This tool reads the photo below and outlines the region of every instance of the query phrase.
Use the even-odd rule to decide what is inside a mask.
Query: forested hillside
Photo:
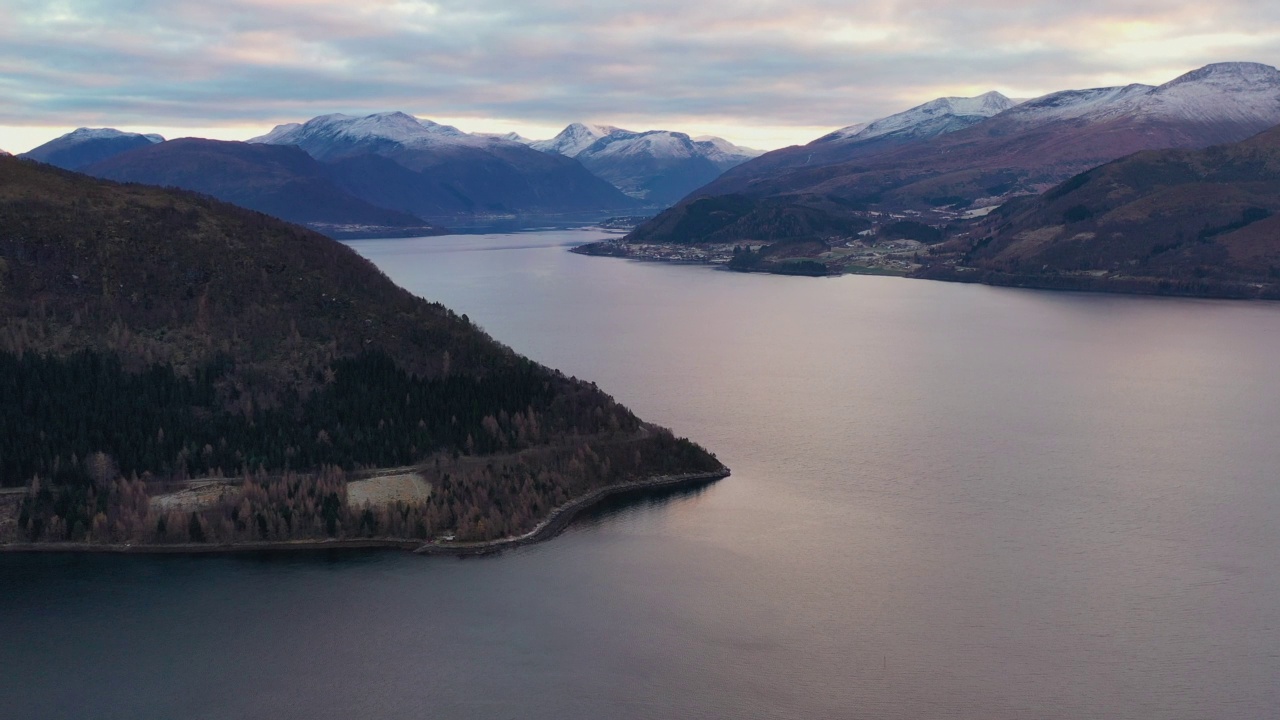
[[[548,509],[600,486],[653,475],[718,470],[719,462],[700,448],[640,420],[596,387],[537,365],[490,339],[464,317],[403,291],[350,249],[311,231],[191,193],[111,183],[8,157],[0,159],[0,484],[29,487],[15,523],[0,525],[10,539],[145,542],[374,536],[489,538],[528,529]],[[371,508],[347,506],[344,472],[416,465],[433,488],[427,501]],[[242,478],[231,495],[179,517],[148,500],[159,486],[197,476]]]

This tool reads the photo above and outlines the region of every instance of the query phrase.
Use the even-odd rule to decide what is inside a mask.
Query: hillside
[[[934,249],[932,266],[923,270],[923,276],[1036,286],[1240,297],[1280,297],[1280,130],[1278,126],[1243,142],[1197,150],[1144,151],[1085,172],[1035,198],[1022,199],[1003,206],[965,234]]]
[[[719,462],[696,446],[643,422],[598,389],[521,358],[451,311],[405,292],[348,248],[313,232],[200,195],[135,185],[119,185],[6,156],[0,166],[0,483],[28,487],[14,522],[0,524],[9,541],[194,542],[372,537],[427,540],[442,536],[481,540],[529,530],[551,508],[604,486],[664,474],[721,472]],[[430,497],[367,507],[349,503],[345,474],[408,465],[430,488]],[[204,505],[179,508],[157,496],[171,482],[209,475],[225,492]]]
[[[85,173],[106,179],[193,190],[250,209],[304,225],[335,237],[439,234],[441,230],[408,213],[373,205],[339,186],[332,177],[331,169],[295,147],[185,138],[136,148],[81,168]]]
[[[917,212],[943,224],[966,209],[997,205],[1015,196],[1042,192],[1077,173],[1143,149],[1196,148],[1242,140],[1280,122],[1280,70],[1255,63],[1222,63],[1204,67],[1159,86],[1135,85],[1059,92],[1001,109],[1003,101],[988,105],[989,117],[967,115],[973,122],[941,122],[939,118],[960,117],[977,103],[942,103],[928,113],[929,104],[860,128],[851,128],[803,146],[768,153],[731,170],[676,204],[677,212],[700,197],[736,195],[762,201],[810,204],[813,197],[847,205],[851,214]]]

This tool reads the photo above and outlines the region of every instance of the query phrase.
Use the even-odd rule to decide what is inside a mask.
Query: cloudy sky
[[[1158,84],[1211,61],[1246,60],[1280,65],[1280,3],[1257,0],[1075,0],[1071,3],[1030,0],[787,0],[438,0],[0,0],[0,147],[18,153],[80,125],[243,140],[279,124],[331,112],[362,113],[396,109],[475,131],[518,131],[530,137],[548,137],[572,120],[608,123],[639,130],[658,128],[717,135],[761,149],[806,142],[834,128],[889,114],[941,95],[971,95],[993,89],[1024,98],[1062,89],[1140,82]]]

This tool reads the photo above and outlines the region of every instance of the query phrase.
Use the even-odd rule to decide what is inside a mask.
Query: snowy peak
[[[393,147],[420,149],[459,146],[482,148],[511,142],[503,139],[466,133],[454,127],[415,117],[406,113],[396,111],[360,116],[333,114],[319,116],[301,124],[296,123],[278,126],[267,134],[247,141],[253,143],[284,145],[297,145],[318,159],[336,157],[357,150],[365,151]]]
[[[533,143],[530,147],[551,154],[559,154],[574,158],[590,171],[631,197],[653,205],[665,205],[674,202],[693,190],[709,182],[726,170],[757,156],[761,152],[739,147],[718,137],[691,138],[687,133],[662,130],[635,132],[611,126],[572,123],[553,139]]]
[[[700,136],[693,139],[696,144],[702,147],[706,156],[716,162],[725,161],[742,162],[742,159],[749,159],[764,154],[764,151],[752,148],[737,145],[722,138],[711,136]]]
[[[543,152],[555,153],[571,157],[575,157],[598,141],[617,133],[631,133],[613,126],[578,123],[571,123],[554,138],[530,143],[530,147]]]
[[[1190,72],[1158,87],[1143,84],[1058,92],[1024,103],[1009,114],[1010,118],[1026,124],[1075,119],[1102,121],[1119,118],[1144,118],[1202,123],[1230,122],[1266,125],[1280,123],[1280,71],[1273,67],[1257,63],[1233,62],[1212,64]]]
[[[1017,103],[998,92],[992,91],[975,97],[941,97],[908,110],[869,123],[850,126],[820,138],[818,142],[827,142],[843,140],[862,141],[890,135],[914,139],[924,139],[962,129],[1014,107]]]
[[[1247,62],[1225,62],[1210,64],[1185,74],[1163,85],[1158,89],[1163,90],[1187,83],[1208,83],[1236,87],[1254,87],[1265,84],[1280,85],[1280,70],[1266,64]]]
[[[680,159],[692,157],[698,154],[697,149],[689,136],[683,133],[656,130],[637,133],[626,131],[616,131],[600,139],[582,151],[577,155],[597,158],[606,157],[633,156],[668,159]]]
[[[531,145],[533,141],[513,131],[505,133],[475,133],[476,136],[492,139],[518,143],[526,146]]]
[[[666,163],[682,161],[703,160],[711,163],[722,171],[742,163],[763,153],[754,150],[737,146],[721,138],[708,136],[703,139],[694,140],[686,133],[661,130],[634,132],[615,129],[612,133],[599,139],[578,153],[576,157],[591,167],[594,162],[607,160]]]
[[[113,128],[93,128],[81,127],[56,139],[54,142],[60,142],[75,143],[96,140],[112,140],[120,138],[140,138],[148,140],[153,144],[163,142],[164,138],[157,134],[144,134],[121,131]]]
[[[48,142],[22,155],[24,157],[71,170],[78,170],[94,163],[139,147],[145,147],[165,141],[160,135],[125,132],[112,128],[88,128],[82,127]]]
[[[530,147],[544,152],[557,153],[582,160],[599,157],[645,157],[655,159],[683,159],[703,156],[715,163],[735,165],[763,153],[753,149],[741,147],[719,137],[705,136],[694,139],[685,133],[662,130],[635,132],[608,125],[572,123],[553,139],[530,143]]]
[[[1273,67],[1255,63],[1221,63],[1206,66],[1186,74],[1154,89],[1134,110],[1138,114],[1170,119],[1179,119],[1204,123],[1231,122],[1267,126],[1280,123],[1280,71]]]

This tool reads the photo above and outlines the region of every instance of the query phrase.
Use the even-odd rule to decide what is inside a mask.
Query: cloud
[[[230,0],[214,3],[179,0],[9,0],[0,11],[0,125],[263,126],[327,112],[402,109],[426,117],[501,119],[543,128],[581,119],[655,127],[832,128],[888,114],[942,94],[969,94],[994,89],[1025,96],[1066,88],[1137,82],[1159,83],[1206,63],[1227,60],[1280,61],[1280,9],[1247,0],[1181,5],[1144,0],[1081,0],[1076,3],[906,0],[754,2],[651,0],[591,4],[565,0],[374,0]]]

